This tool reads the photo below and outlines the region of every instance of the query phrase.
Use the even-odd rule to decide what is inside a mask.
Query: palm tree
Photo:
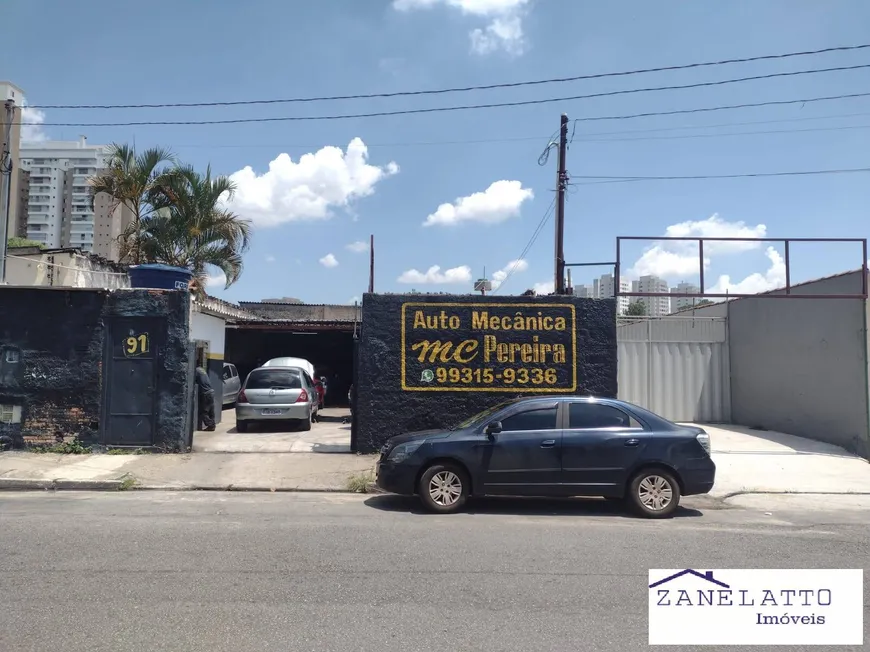
[[[113,208],[123,204],[131,211],[133,218],[131,223],[119,237],[119,262],[126,262],[129,257],[135,265],[142,261],[138,238],[143,220],[154,211],[153,199],[159,196],[163,196],[173,175],[173,170],[163,165],[174,163],[174,156],[168,149],[157,147],[148,149],[138,155],[133,146],[114,144],[109,147],[106,168],[89,180],[92,209],[96,195],[102,192],[108,194],[113,199]]]
[[[146,260],[190,269],[194,275],[194,287],[201,292],[208,275],[208,266],[215,266],[225,274],[227,288],[240,277],[243,267],[242,254],[248,250],[251,233],[251,223],[229,210],[225,205],[233,196],[237,186],[226,176],[212,177],[210,167],[201,175],[190,166],[176,168],[171,175],[166,186],[155,189],[146,201],[153,207],[152,213],[142,221],[139,237],[142,256]]]

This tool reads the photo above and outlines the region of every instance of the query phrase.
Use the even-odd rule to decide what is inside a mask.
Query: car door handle
[[[541,444],[541,448],[549,448],[554,447],[556,442],[552,439],[548,440],[544,440]]]
[[[639,445],[640,441],[639,439],[633,438],[628,440],[627,440],[624,445],[628,447],[634,447]]]

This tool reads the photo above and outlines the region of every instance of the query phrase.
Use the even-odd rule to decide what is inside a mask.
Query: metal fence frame
[[[614,277],[619,280],[621,268],[621,246],[623,241],[645,241],[664,242],[677,241],[698,243],[699,251],[699,276],[701,293],[679,293],[681,297],[733,299],[754,297],[761,298],[848,299],[868,299],[867,262],[868,250],[866,238],[748,238],[726,237],[658,237],[636,236],[616,236],[616,260],[614,264]],[[755,242],[782,243],[784,247],[784,259],[786,279],[784,294],[765,293],[753,294],[731,293],[704,293],[704,242]],[[862,294],[793,294],[790,275],[790,243],[860,243],[862,247]],[[674,296],[669,293],[620,292],[616,282],[613,296],[646,297]],[[588,265],[608,265],[611,263],[593,263]]]

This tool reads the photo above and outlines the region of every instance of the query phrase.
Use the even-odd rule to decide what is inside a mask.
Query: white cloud
[[[352,252],[357,253],[361,253],[369,250],[369,243],[362,241],[356,241],[345,246],[345,248]]]
[[[219,271],[208,275],[205,282],[206,288],[213,289],[225,289],[227,279],[225,274],[223,271]]]
[[[523,188],[520,181],[499,180],[493,183],[484,191],[458,198],[452,203],[441,204],[434,213],[430,214],[423,224],[424,226],[441,225],[452,225],[464,222],[478,222],[490,224],[500,223],[519,214],[522,203],[533,198],[534,194],[530,188]]]
[[[331,253],[329,253],[323,257],[319,259],[320,264],[327,268],[331,268],[335,267],[339,265],[339,263],[335,256]]]
[[[549,295],[555,291],[555,285],[553,280],[537,283],[532,287],[537,295]]]
[[[667,278],[696,275],[700,272],[699,250],[697,242],[685,241],[660,241],[647,248],[628,273],[633,276],[653,275]],[[714,237],[761,238],[766,236],[766,225],[747,226],[743,221],[727,222],[715,214],[706,220],[681,222],[667,227],[664,237]],[[710,256],[732,254],[757,249],[760,245],[756,242],[713,242],[704,243],[704,267],[708,267],[710,263]]]
[[[472,278],[470,266],[464,265],[441,271],[441,267],[437,265],[433,265],[425,272],[421,272],[416,269],[411,269],[404,272],[398,277],[398,282],[406,284],[455,284],[470,283]]]
[[[21,109],[21,117],[20,142],[38,142],[47,140],[48,136],[43,130],[41,126],[45,121],[46,116],[44,112],[38,109],[33,109],[25,105]]]
[[[353,138],[345,151],[338,147],[328,146],[313,153],[304,154],[296,163],[284,152],[269,163],[269,170],[259,175],[249,165],[229,176],[237,184],[237,191],[230,204],[233,211],[261,226],[267,227],[294,221],[329,219],[333,208],[348,208],[354,200],[372,195],[379,181],[398,173],[399,167],[394,161],[382,166],[369,165],[366,144],[359,138]]]
[[[265,257],[265,261],[268,263],[272,263],[276,261],[276,258],[272,255],[268,255]]]
[[[520,259],[511,261],[501,269],[492,274],[491,282],[492,284],[492,289],[495,290],[499,288],[509,275],[513,275],[527,270],[529,266],[527,261]]]
[[[753,294],[768,291],[785,285],[785,265],[783,257],[772,247],[767,247],[765,254],[771,265],[765,273],[754,273],[735,283],[731,279],[729,275],[721,275],[716,283],[705,291],[712,294],[722,294],[726,293],[737,294]]]
[[[522,26],[522,20],[530,0],[393,0],[393,7],[400,11],[408,11],[416,9],[428,9],[440,4],[460,10],[463,14],[486,19],[490,21],[484,28],[475,28],[469,34],[472,52],[484,55],[500,50],[514,56],[519,56],[524,52],[526,43]]]

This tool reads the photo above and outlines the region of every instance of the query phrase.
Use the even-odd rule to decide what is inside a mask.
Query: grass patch
[[[110,455],[141,455],[148,454],[151,452],[142,448],[110,448],[105,451],[105,454]]]
[[[371,470],[366,472],[356,474],[349,476],[345,484],[346,490],[357,493],[368,493],[368,485],[375,480],[374,474]]]
[[[135,486],[136,482],[135,478],[129,475],[127,475],[122,481],[118,488],[119,491],[125,491],[130,489]]]
[[[74,440],[51,445],[34,446],[29,449],[30,452],[41,453],[71,454],[73,455],[88,454],[92,453],[91,447],[85,446],[77,440]]]

